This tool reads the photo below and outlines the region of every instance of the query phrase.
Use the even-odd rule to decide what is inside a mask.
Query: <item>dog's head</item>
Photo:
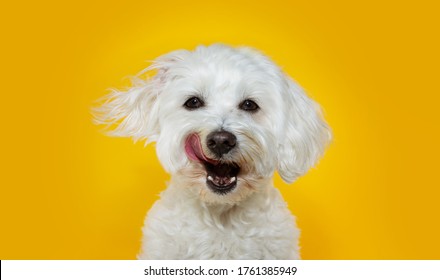
[[[108,96],[103,104],[95,110],[96,121],[102,124],[117,125],[111,134],[115,136],[125,136],[156,142],[158,156],[164,168],[171,173],[175,184],[190,189],[203,200],[208,202],[235,204],[269,183],[276,169],[286,182],[292,182],[314,165],[323,152],[331,136],[329,128],[321,116],[319,106],[314,102],[268,58],[257,51],[247,48],[233,48],[222,45],[213,45],[208,47],[199,47],[194,51],[176,51],[160,57],[145,71],[157,70],[157,74],[151,79],[135,81],[134,86],[125,92],[115,91]]]

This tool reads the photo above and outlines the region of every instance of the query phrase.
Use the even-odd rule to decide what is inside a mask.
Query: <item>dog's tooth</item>
[[[207,175],[207,180],[218,186],[224,186],[229,185],[237,181],[237,177],[236,176],[232,177],[225,177],[213,176],[209,175],[208,177]]]

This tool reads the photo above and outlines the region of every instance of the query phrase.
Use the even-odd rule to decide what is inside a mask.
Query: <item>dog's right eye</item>
[[[200,99],[197,97],[191,97],[184,103],[184,107],[189,110],[192,110],[197,109],[204,106],[204,102]]]

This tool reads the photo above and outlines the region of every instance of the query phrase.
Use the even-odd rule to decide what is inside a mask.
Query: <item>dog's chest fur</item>
[[[288,210],[278,190],[271,186],[260,192],[256,192],[244,201],[234,206],[207,205],[187,189],[180,189],[170,185],[164,192],[149,212],[145,221],[142,251],[139,256],[140,259],[299,259],[298,244],[299,231],[296,227],[294,218]]]

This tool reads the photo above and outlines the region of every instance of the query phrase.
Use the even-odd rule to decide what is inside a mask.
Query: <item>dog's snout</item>
[[[219,156],[226,154],[236,146],[237,139],[236,139],[235,135],[227,131],[220,131],[212,132],[208,135],[207,140],[207,145],[210,150],[214,153]]]

